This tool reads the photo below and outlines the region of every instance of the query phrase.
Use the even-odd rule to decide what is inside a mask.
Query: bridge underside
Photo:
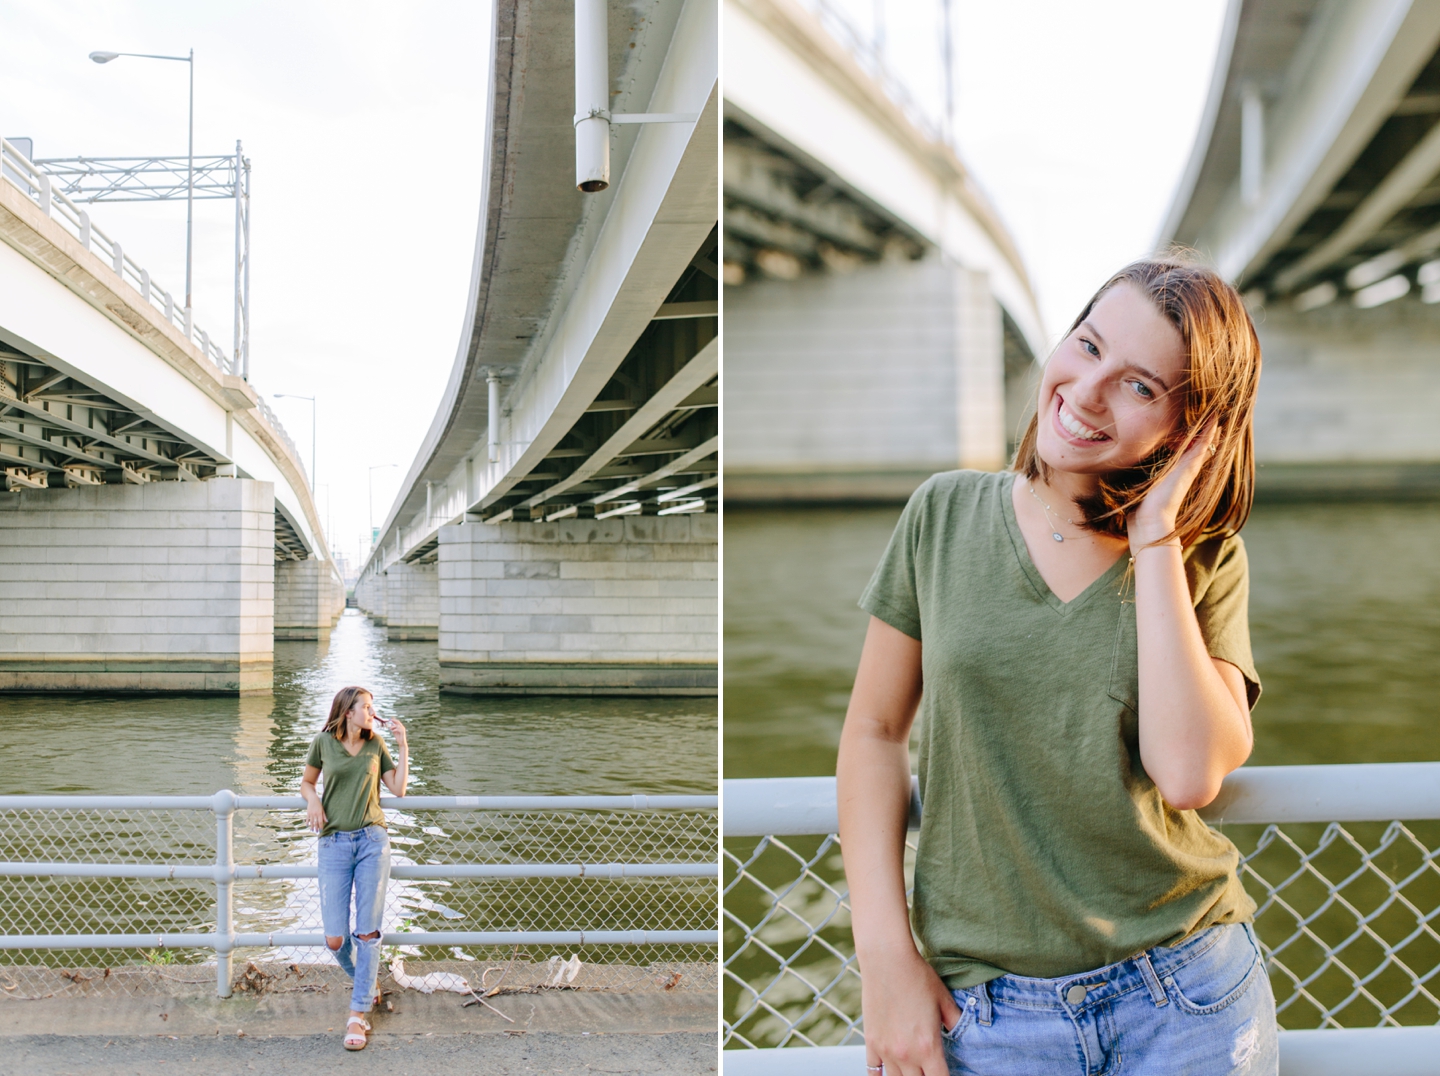
[[[995,469],[1005,465],[1030,404],[1038,368],[1021,332],[993,294],[987,274],[945,261],[933,245],[747,115],[728,115],[725,126],[724,269],[726,287],[726,498],[730,503],[904,501],[930,474],[958,467]]]
[[[274,498],[272,483],[236,478],[236,468],[134,406],[122,403],[77,372],[61,370],[7,340],[0,344],[0,457],[7,479],[0,503],[0,599],[6,611],[0,641],[0,691],[194,692],[249,695],[269,692],[274,639],[325,639],[343,607],[343,591],[328,563],[311,558],[299,525]]]
[[[1332,5],[1312,0],[1238,0],[1232,4],[1206,122],[1163,235],[1206,252],[1245,294],[1260,336],[1265,362],[1256,414],[1257,494],[1266,497],[1440,494],[1440,379],[1435,376],[1440,355],[1440,8],[1384,0],[1372,4]]]

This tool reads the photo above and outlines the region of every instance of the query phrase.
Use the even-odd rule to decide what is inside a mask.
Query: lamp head
[[[98,64],[104,64],[110,62],[119,57],[120,53],[105,51],[94,51],[89,54],[89,58],[94,62]]]

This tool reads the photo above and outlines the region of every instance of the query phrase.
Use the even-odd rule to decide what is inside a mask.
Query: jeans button
[[[1087,995],[1087,988],[1083,985],[1077,984],[1070,987],[1066,992],[1065,997],[1067,1002],[1072,1005],[1078,1005],[1083,1002]]]

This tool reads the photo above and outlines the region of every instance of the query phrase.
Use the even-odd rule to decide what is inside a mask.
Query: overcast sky
[[[185,147],[185,65],[126,57],[101,67],[86,58],[94,50],[196,54],[196,152],[229,153],[238,137],[253,163],[252,381],[262,394],[293,393],[318,396],[318,500],[336,545],[354,557],[368,533],[372,473],[375,523],[381,523],[435,411],[460,338],[478,213],[490,4],[485,0],[249,0],[0,0],[0,134],[34,138],[36,156],[183,154]],[[1148,250],[1189,151],[1214,60],[1224,0],[1157,3],[1152,0],[954,0],[959,150],[1020,244],[1053,335],[1113,269]],[[863,28],[882,12],[889,64],[941,115],[938,0],[843,0]],[[168,291],[184,290],[184,205],[99,205],[92,214]],[[227,202],[200,202],[197,207],[195,318],[230,350],[234,212]],[[272,402],[307,458],[311,431],[309,403],[280,399]]]

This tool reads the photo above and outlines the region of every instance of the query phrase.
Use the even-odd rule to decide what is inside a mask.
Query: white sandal
[[[367,1044],[368,1040],[367,1033],[371,1031],[371,1024],[363,1017],[351,1015],[347,1022],[343,1045],[346,1050],[354,1051],[363,1050]],[[362,1030],[358,1032],[350,1032],[350,1026],[358,1024]]]

